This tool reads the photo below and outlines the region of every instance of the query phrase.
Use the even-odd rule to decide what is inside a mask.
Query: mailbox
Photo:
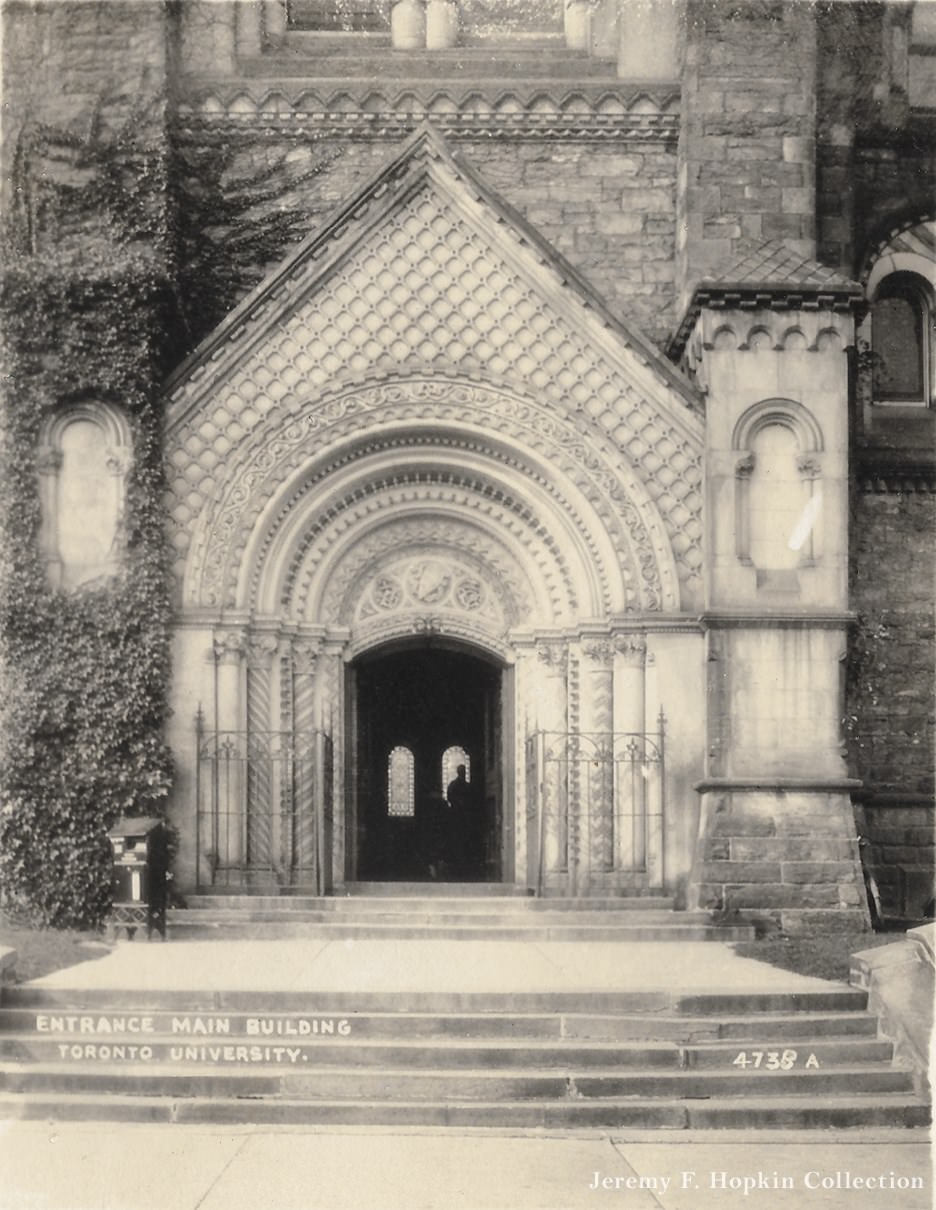
[[[169,831],[163,820],[153,817],[125,817],[118,820],[108,832],[113,851],[111,924],[117,927],[125,927],[131,939],[138,927],[145,925],[150,938],[154,927],[164,940],[166,935],[167,882],[169,874]]]

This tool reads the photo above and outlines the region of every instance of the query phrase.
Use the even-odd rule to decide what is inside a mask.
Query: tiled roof
[[[770,240],[757,244],[751,243],[744,247],[743,256],[722,276],[704,281],[706,286],[782,287],[786,289],[821,290],[861,289],[857,283],[805,256],[779,241]]]
[[[723,276],[705,278],[697,284],[688,307],[668,346],[668,356],[677,363],[703,305],[724,305],[740,298],[780,308],[802,306],[804,296],[825,296],[834,300],[834,306],[851,307],[864,296],[860,284],[807,257],[780,241],[769,241],[740,243],[742,255]]]

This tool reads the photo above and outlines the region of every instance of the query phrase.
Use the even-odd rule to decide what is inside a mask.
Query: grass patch
[[[109,949],[100,934],[91,931],[43,929],[32,928],[19,924],[0,913],[0,946],[13,947],[18,953],[13,978],[14,983],[23,983],[52,972],[103,956]]]
[[[734,947],[738,955],[755,959],[781,969],[816,978],[848,982],[851,955],[856,952],[901,940],[902,933],[877,933],[847,930],[813,937],[790,937],[783,935],[772,935],[752,941],[736,943]]]

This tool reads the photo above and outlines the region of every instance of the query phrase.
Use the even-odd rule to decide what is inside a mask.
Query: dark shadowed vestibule
[[[359,881],[500,881],[505,867],[503,819],[504,767],[502,751],[503,669],[486,658],[466,649],[411,643],[359,657],[348,669],[349,755],[348,783],[351,790],[347,848],[350,878]],[[459,786],[446,796],[463,764],[465,787]]]

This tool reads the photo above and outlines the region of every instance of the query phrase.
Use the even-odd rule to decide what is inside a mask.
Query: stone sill
[[[711,609],[701,615],[700,620],[703,629],[770,627],[807,628],[839,628],[857,623],[857,614],[851,611],[811,611],[807,608],[800,611],[785,609],[760,609],[755,611]]]
[[[911,808],[918,807],[936,809],[936,795],[923,793],[903,793],[891,791],[878,792],[871,787],[864,787],[854,793],[855,801],[861,805],[882,808]]]
[[[737,791],[783,792],[808,792],[853,794],[861,789],[863,783],[856,779],[787,778],[777,777],[759,778],[711,778],[695,783],[693,787],[699,793]]]

